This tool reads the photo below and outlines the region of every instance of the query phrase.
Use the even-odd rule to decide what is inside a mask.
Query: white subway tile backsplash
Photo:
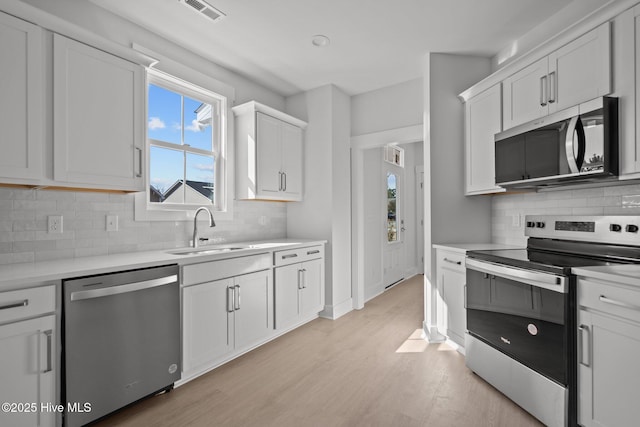
[[[512,216],[516,211],[528,215],[540,214],[559,215],[640,215],[640,184],[630,183],[630,184],[605,187],[546,191],[537,193],[503,194],[492,196],[492,241],[496,243],[509,244],[520,246],[526,245],[526,238],[524,234],[524,225],[513,226]]]
[[[188,245],[192,237],[192,221],[134,221],[134,194],[129,194],[0,188],[0,264],[28,262],[117,253],[167,249]],[[217,220],[215,228],[199,227],[201,235],[209,237],[213,243],[286,238],[286,203],[235,201],[234,206],[234,220]],[[63,215],[63,232],[59,234],[47,233],[47,219],[48,215]],[[119,231],[106,232],[106,215],[117,215]]]

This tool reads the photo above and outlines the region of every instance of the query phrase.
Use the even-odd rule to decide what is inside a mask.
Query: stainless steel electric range
[[[577,426],[576,365],[576,280],[570,269],[578,267],[640,262],[640,216],[526,216],[525,235],[529,237],[525,249],[492,250],[467,252],[467,280],[465,298],[467,314],[466,357],[467,366],[548,426]]]

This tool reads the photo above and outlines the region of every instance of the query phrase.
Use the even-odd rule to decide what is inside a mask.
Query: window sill
[[[195,212],[197,208],[185,208],[185,210],[153,210],[147,209],[146,196],[146,192],[140,192],[135,195],[134,217],[135,221],[189,221],[193,220]],[[227,211],[215,211],[210,209],[216,221],[221,220],[233,220],[233,203],[229,203]]]

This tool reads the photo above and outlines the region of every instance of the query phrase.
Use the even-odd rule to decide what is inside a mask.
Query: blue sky
[[[193,147],[210,150],[212,145],[212,125],[197,122],[195,110],[203,103],[184,96],[184,124],[181,120],[181,95],[157,86],[149,84],[148,119],[148,137],[154,139],[175,144],[178,149],[182,143],[182,130],[184,126],[184,144],[188,144]],[[183,179],[183,152],[159,147],[151,147],[150,156],[150,183],[159,189],[166,189],[177,180]],[[186,180],[213,182],[213,158],[187,153]]]

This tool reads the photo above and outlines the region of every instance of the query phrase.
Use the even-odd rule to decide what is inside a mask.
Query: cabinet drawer
[[[55,308],[55,285],[26,289],[0,293],[0,323],[5,323],[31,317],[37,316],[42,314],[54,312]]]
[[[286,265],[324,257],[324,245],[317,245],[315,246],[279,251],[274,252],[274,264],[277,266]]]
[[[214,261],[184,266],[182,272],[182,285],[190,285],[207,282],[249,273],[271,268],[271,259],[269,253],[254,255]]]
[[[465,270],[465,255],[461,253],[446,251],[439,250],[437,258],[437,265],[444,268],[447,268],[462,272],[466,271]]]
[[[579,279],[577,286],[578,304],[580,306],[615,315],[640,322],[640,288],[635,289],[587,279]]]

